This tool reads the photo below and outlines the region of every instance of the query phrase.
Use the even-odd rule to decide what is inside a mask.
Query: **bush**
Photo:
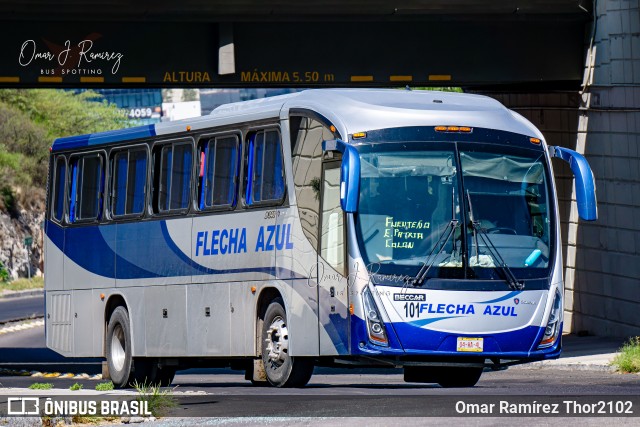
[[[135,381],[133,385],[138,392],[138,397],[135,399],[140,402],[147,402],[147,409],[156,417],[166,416],[169,411],[177,406],[177,402],[174,396],[171,394],[172,390],[162,390],[159,385],[147,384],[146,382],[141,384]]]
[[[114,386],[113,382],[109,381],[109,382],[98,383],[95,388],[95,390],[100,391],[107,391],[114,390]]]
[[[53,388],[53,384],[51,383],[33,383],[27,388],[34,390],[49,390]]]
[[[632,337],[620,350],[620,354],[610,363],[615,366],[616,366],[619,371],[627,373],[636,373],[640,372],[640,337]]]
[[[0,260],[0,282],[4,283],[8,283],[10,279],[10,276],[8,271],[2,262]]]

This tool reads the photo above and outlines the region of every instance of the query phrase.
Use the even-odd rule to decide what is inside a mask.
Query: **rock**
[[[44,212],[40,211],[32,211],[20,210],[19,214],[13,219],[7,212],[0,210],[0,261],[8,271],[12,280],[29,276],[41,276],[43,265],[43,245],[44,231],[42,227],[44,219]],[[31,235],[33,239],[32,245],[29,251],[24,245],[24,238]]]
[[[43,423],[40,417],[9,417],[1,421],[6,421],[8,427],[42,427]]]
[[[142,417],[138,416],[133,416],[135,417],[130,417],[129,423],[133,424],[136,423],[142,423],[146,420]]]

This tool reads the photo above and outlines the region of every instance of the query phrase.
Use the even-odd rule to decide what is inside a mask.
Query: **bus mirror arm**
[[[578,213],[581,219],[589,221],[594,221],[598,219],[595,180],[593,174],[588,162],[584,156],[572,150],[563,147],[551,146],[549,150],[551,156],[561,159],[568,163],[575,177],[576,201],[577,201]]]
[[[355,147],[341,140],[327,140],[322,143],[323,147],[323,151],[337,151],[342,153],[342,158],[340,178],[340,197],[341,207],[344,212],[353,213],[357,211],[359,196],[360,172],[360,157]]]

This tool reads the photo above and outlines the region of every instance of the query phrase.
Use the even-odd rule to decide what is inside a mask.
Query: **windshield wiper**
[[[491,254],[498,262],[498,266],[504,274],[506,281],[513,290],[520,290],[524,289],[524,283],[519,282],[500,254],[499,252],[492,242],[485,230],[481,228],[479,221],[475,220],[469,190],[467,190],[467,199],[469,206],[469,213],[471,225],[473,229],[473,236],[477,262],[479,265],[479,256],[478,237],[479,235],[484,244]]]
[[[455,230],[459,227],[459,222],[456,217],[455,206],[455,186],[452,189],[452,217],[446,229],[440,235],[438,240],[426,258],[422,266],[415,277],[409,277],[406,279],[405,286],[409,284],[416,286],[421,285],[440,254],[441,254],[449,240],[454,234]],[[441,247],[434,256],[434,253],[439,246]],[[454,241],[453,253],[455,253],[455,239]]]

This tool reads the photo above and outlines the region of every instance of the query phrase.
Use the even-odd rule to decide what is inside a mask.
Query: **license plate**
[[[457,337],[457,352],[483,352],[483,338],[482,338]]]

